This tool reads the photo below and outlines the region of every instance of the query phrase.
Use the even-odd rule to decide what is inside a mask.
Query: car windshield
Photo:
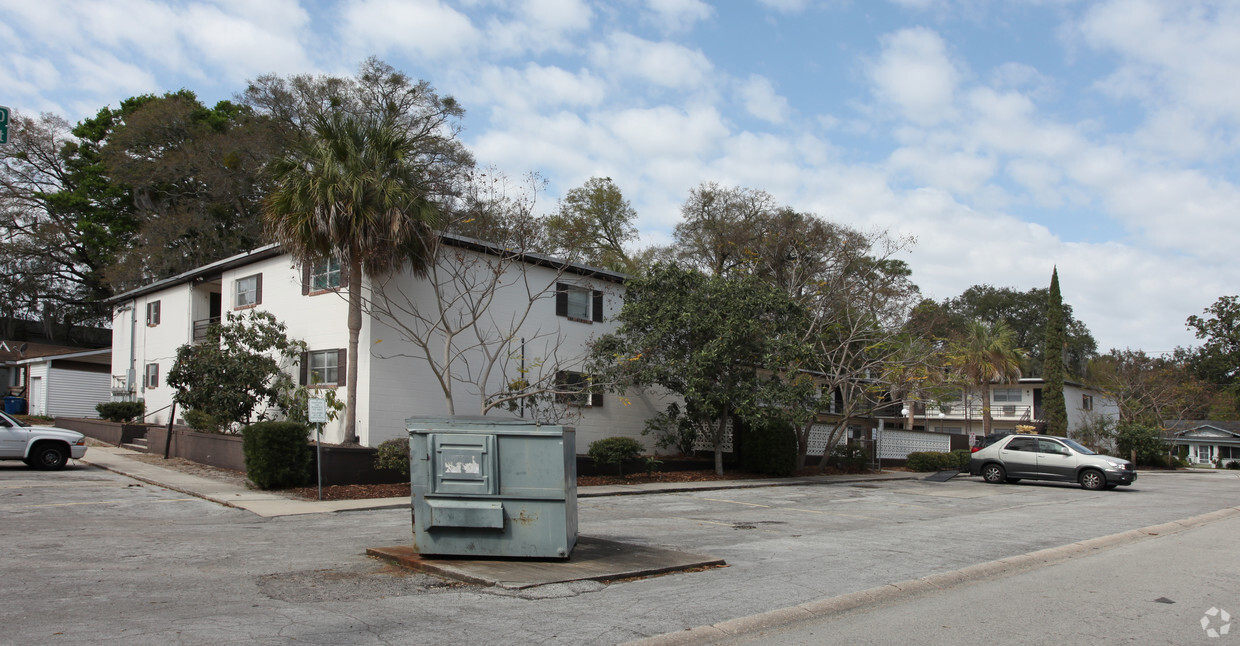
[[[0,419],[5,423],[0,425],[14,427],[30,427],[28,423],[23,422],[4,413],[0,413]]]
[[[1064,438],[1059,438],[1060,441],[1066,444],[1079,453],[1086,455],[1095,455],[1095,452],[1070,439]]]

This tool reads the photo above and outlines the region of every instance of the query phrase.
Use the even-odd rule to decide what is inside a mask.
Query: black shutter
[[[262,274],[258,274],[256,277],[256,286],[255,305],[262,304]]]
[[[592,318],[594,322],[603,322],[603,292],[596,290],[593,293]]]
[[[567,317],[568,313],[568,302],[567,285],[557,283],[556,288],[556,301],[555,305],[556,311],[556,316],[563,317]]]
[[[348,349],[340,349],[337,351],[338,355],[338,373],[337,386],[347,386],[348,353]]]
[[[311,263],[307,262],[302,263],[301,282],[301,291],[302,295],[307,295],[310,291],[311,269]]]
[[[302,352],[300,358],[300,366],[299,370],[300,374],[300,384],[304,386],[309,386],[309,371],[308,367],[309,361],[309,352]]]

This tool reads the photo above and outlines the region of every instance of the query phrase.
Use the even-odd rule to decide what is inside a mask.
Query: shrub
[[[262,490],[302,486],[310,480],[309,474],[313,456],[311,448],[307,440],[309,431],[307,426],[292,422],[259,422],[243,429],[243,449],[248,478]]]
[[[588,454],[593,460],[596,466],[601,467],[605,465],[616,464],[619,475],[623,475],[623,461],[636,459],[641,453],[644,447],[636,440],[628,437],[611,437],[592,442],[588,449]]]
[[[757,424],[744,422],[737,423],[735,427],[739,441],[739,456],[740,466],[748,471],[780,477],[788,476],[795,473],[798,447],[796,436],[791,424],[781,421],[768,420]]]
[[[224,425],[219,419],[212,415],[203,411],[195,409],[188,409],[183,413],[183,418],[187,425],[197,431],[209,433],[221,433]]]
[[[96,409],[101,418],[109,421],[125,423],[130,422],[143,416],[145,411],[144,400],[127,402],[104,402],[96,405]]]
[[[913,452],[908,454],[906,461],[906,466],[911,470],[921,472],[941,471],[951,468],[955,468],[955,458],[951,453],[937,452]]]
[[[962,472],[968,471],[972,453],[969,449],[959,449],[951,451],[951,455],[955,456],[955,468]]]
[[[1226,466],[1227,469],[1236,470],[1240,470],[1240,461],[1233,460],[1228,462]]]
[[[678,404],[672,402],[665,410],[648,419],[642,432],[643,435],[653,435],[655,439],[655,446],[661,449],[673,448],[681,455],[689,455],[693,453],[697,432],[693,425],[682,413]]]
[[[1134,451],[1136,455],[1136,463],[1142,465],[1166,465],[1167,443],[1160,430],[1153,427],[1136,424],[1127,423],[1121,425],[1116,437],[1116,445],[1120,457],[1129,458]]]
[[[869,465],[871,460],[868,450],[860,444],[849,443],[845,444],[839,444],[833,447],[828,458],[828,464],[842,471],[849,472],[859,472]]]
[[[407,478],[410,476],[410,457],[409,440],[406,436],[387,440],[378,445],[374,465],[378,469],[391,469],[399,472]]]

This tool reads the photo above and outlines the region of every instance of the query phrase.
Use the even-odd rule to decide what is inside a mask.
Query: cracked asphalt
[[[1135,486],[1096,493],[1058,484],[987,485],[972,477],[937,483],[916,481],[780,487],[583,499],[578,502],[581,534],[725,558],[729,567],[606,584],[587,582],[511,591],[460,584],[403,571],[363,555],[367,547],[407,544],[412,534],[407,510],[385,510],[263,518],[89,466],[73,465],[61,472],[35,472],[18,463],[0,463],[0,591],[5,619],[0,644],[436,644],[445,642],[582,644],[619,643],[754,614],[1205,513],[1236,504],[1240,481],[1233,473],[1143,474]]]

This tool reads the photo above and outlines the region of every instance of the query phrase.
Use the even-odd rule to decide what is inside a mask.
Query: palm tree
[[[977,320],[967,323],[964,335],[954,342],[948,352],[948,365],[971,387],[976,387],[982,396],[983,433],[990,435],[992,423],[990,400],[990,386],[995,383],[1012,383],[1021,377],[1020,363],[1025,354],[1024,350],[1015,347],[1015,331],[1002,321],[988,324]],[[966,396],[966,411],[968,405]]]
[[[345,417],[344,443],[356,443],[356,403],[359,337],[362,320],[362,274],[375,275],[408,267],[419,272],[426,267],[434,245],[434,228],[439,224],[439,211],[430,199],[424,170],[419,159],[419,142],[392,119],[374,115],[337,114],[315,118],[311,134],[301,139],[271,165],[276,187],[264,205],[269,231],[290,253],[304,263],[335,257],[347,268],[349,346],[347,366],[347,405]]]

